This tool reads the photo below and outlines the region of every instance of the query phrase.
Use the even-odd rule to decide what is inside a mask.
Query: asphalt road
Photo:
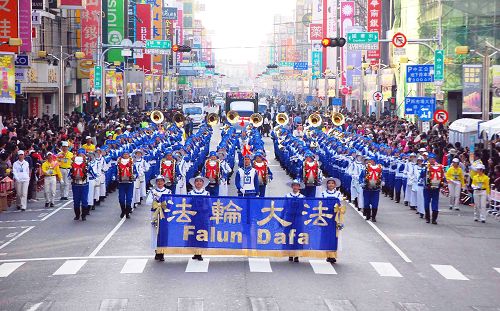
[[[130,220],[120,219],[116,193],[112,193],[84,222],[73,220],[72,202],[58,202],[55,208],[45,209],[42,202],[30,203],[26,212],[18,212],[13,209],[0,214],[0,310],[194,310],[328,310],[332,311],[373,310],[470,310],[487,311],[500,310],[500,222],[488,217],[486,224],[473,222],[472,208],[462,206],[461,211],[448,211],[446,199],[442,198],[439,225],[429,225],[420,219],[408,208],[382,197],[376,224],[366,222],[354,208],[349,207],[346,214],[345,228],[342,232],[338,262],[332,265],[320,260],[301,259],[301,263],[289,263],[287,259],[205,256],[203,263],[190,261],[190,256],[166,256],[166,262],[154,262],[150,243],[149,207],[141,206],[135,210]],[[283,196],[288,190],[285,185],[289,178],[269,155],[270,164],[275,177],[268,189],[268,195]],[[267,153],[273,155],[271,140],[265,137]],[[217,133],[212,142],[213,148],[217,143]],[[229,193],[235,195],[234,184]]]

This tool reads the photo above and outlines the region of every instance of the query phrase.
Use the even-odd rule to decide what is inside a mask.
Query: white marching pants
[[[56,176],[45,176],[44,181],[44,191],[46,203],[54,203],[54,199],[56,194],[56,185],[57,181]]]
[[[89,180],[89,184],[88,199],[88,205],[89,207],[94,206],[94,198],[95,188],[96,180]]]
[[[422,186],[417,186],[416,197],[416,201],[417,211],[421,214],[425,214],[424,201],[424,197],[423,193],[424,187]]]
[[[460,200],[461,184],[460,182],[449,181],[448,184],[449,193],[450,201],[450,207],[452,207],[456,209],[458,209],[459,204]]]
[[[17,206],[18,206],[23,210],[25,210],[27,206],[27,198],[28,194],[29,180],[27,181],[17,181],[15,182],[16,194],[16,200]]]
[[[68,198],[71,185],[71,179],[69,176],[70,169],[68,169],[60,168],[61,174],[62,174],[61,191],[61,197],[63,197]]]
[[[100,176],[100,196],[102,197],[106,196],[106,177],[104,173]]]
[[[474,219],[476,220],[485,221],[487,212],[486,213],[487,195],[486,190],[475,190],[473,195],[474,199]]]

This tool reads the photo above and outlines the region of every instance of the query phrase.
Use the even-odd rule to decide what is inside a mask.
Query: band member
[[[158,245],[157,246],[158,229],[162,211],[159,210],[163,209],[167,209],[168,200],[172,194],[171,190],[165,187],[166,183],[164,175],[158,175],[154,181],[154,188],[151,190],[152,202],[151,212],[153,213],[152,218],[152,247],[156,249]],[[155,251],[155,260],[164,261],[164,253],[159,253]],[[153,184],[153,180],[151,183]]]
[[[412,191],[416,192],[416,207],[417,211],[416,214],[419,214],[422,219],[426,211],[425,210],[424,188],[425,186],[425,169],[424,160],[423,156],[418,155],[417,159],[417,163],[414,167],[415,179],[416,180],[412,187]]]
[[[219,150],[218,152],[217,150],[217,155],[220,162],[221,172],[221,179],[219,189],[219,196],[227,196],[228,194],[228,183],[229,177],[232,172],[232,169],[228,161],[226,160],[227,156],[227,152],[224,150]]]
[[[461,167],[459,165],[460,162],[458,158],[454,158],[451,165],[446,173],[446,179],[448,183],[449,194],[450,200],[450,204],[449,208],[451,211],[454,207],[456,211],[459,210],[459,206],[461,189],[465,187],[465,183],[464,174]]]
[[[381,187],[382,175],[382,167],[380,164],[376,164],[374,158],[369,158],[367,165],[361,176],[364,181],[363,195],[364,203],[364,213],[366,217],[366,220],[372,220],[372,222],[376,222],[376,217],[378,209],[379,200]]]
[[[85,155],[86,153],[84,149],[80,149],[77,154],[71,166],[70,173],[70,177],[72,181],[72,187],[74,208],[75,216],[74,220],[79,220],[81,214],[81,220],[85,222],[88,212],[88,201],[89,183],[88,181],[89,175],[95,177],[94,173],[91,167],[88,166],[86,157]]]
[[[68,200],[70,185],[69,171],[71,167],[72,160],[74,156],[69,150],[69,144],[66,140],[61,143],[61,148],[62,150],[57,156],[59,163],[60,170],[62,175],[61,188],[61,193],[62,195],[61,200]]]
[[[144,153],[142,150],[136,150],[135,153],[134,165],[135,171],[138,176],[134,183],[134,199],[133,203],[139,205],[142,203],[142,199],[146,197],[146,173],[150,168],[150,164],[146,161],[145,161],[143,157]]]
[[[164,176],[165,187],[169,189],[173,193],[175,193],[176,187],[177,179],[180,178],[180,174],[177,163],[176,159],[174,159],[173,154],[171,149],[167,149],[165,156],[161,161],[160,166],[160,175]]]
[[[46,204],[45,202],[45,207],[54,207],[54,199],[56,192],[56,185],[57,181],[61,181],[62,177],[58,162],[55,156],[49,151],[46,156],[46,161],[42,165],[42,171],[44,178],[44,189]]]
[[[363,170],[365,170],[365,166],[363,156],[360,154],[358,154],[355,161],[350,165],[348,169],[348,173],[351,177],[351,185],[350,189],[351,195],[351,200],[358,209],[358,211],[364,208],[363,195],[363,190],[362,183],[359,178]]]
[[[321,183],[322,175],[319,162],[314,158],[314,154],[311,152],[306,152],[305,156],[305,160],[303,164],[302,175],[302,179],[305,185],[303,193],[306,197],[316,197],[316,187]]]
[[[486,214],[486,210],[487,198],[490,194],[490,180],[488,176],[484,174],[485,165],[481,164],[477,164],[475,168],[476,169],[476,173],[472,179],[471,185],[474,192],[474,221],[480,221],[485,224]]]
[[[104,156],[104,152],[103,149],[99,148],[97,149],[96,150],[96,162],[98,163],[98,167],[99,183],[99,197],[97,203],[98,206],[101,202],[103,202],[106,196],[106,174],[109,168],[109,167]]]
[[[301,193],[301,191],[304,187],[304,186],[303,182],[297,179],[296,179],[286,184],[291,188],[292,191],[286,194],[285,197],[287,198],[298,199],[302,199],[306,197]],[[297,256],[290,256],[288,261],[299,262],[299,257]]]
[[[273,175],[268,165],[268,163],[266,159],[265,161],[263,154],[259,152],[256,152],[254,158],[254,162],[253,166],[256,171],[257,171],[259,183],[259,194],[261,197],[265,197],[267,184],[273,179]]]
[[[220,161],[218,160],[216,152],[213,151],[209,153],[208,159],[205,162],[204,166],[201,174],[209,180],[209,184],[207,189],[211,196],[219,196],[219,184],[221,176],[221,172]]]
[[[257,172],[252,166],[251,159],[250,155],[245,155],[243,162],[243,167],[239,168],[236,174],[235,180],[235,184],[238,191],[238,196],[251,197],[259,196],[259,182]]]
[[[206,178],[202,176],[196,176],[198,177],[191,178],[189,181],[192,187],[192,189],[188,194],[188,195],[197,196],[210,196],[210,194],[206,189],[206,188],[209,184],[209,180]],[[196,260],[203,261],[203,258],[201,254],[195,254],[191,259]]]
[[[87,180],[89,185],[87,203],[88,201],[88,209],[91,210],[95,210],[95,198],[96,190],[99,191],[99,184],[98,186],[99,181],[99,177],[97,173],[96,173],[89,176],[88,176]],[[86,155],[86,161],[87,167],[93,171],[93,172],[97,172],[97,168],[98,164],[95,158],[95,153],[91,152],[87,152]],[[88,211],[86,215],[89,215]]]
[[[416,185],[418,182],[418,178],[419,174],[417,165],[416,156],[413,152],[409,156],[409,160],[406,165],[405,170],[407,177],[407,184],[405,192],[405,200],[408,204],[410,208],[415,210],[417,207],[417,196]]]
[[[432,224],[437,224],[437,219],[439,211],[438,209],[440,188],[443,182],[444,174],[444,170],[442,165],[436,162],[436,158],[435,154],[429,154],[428,156],[429,162],[427,163],[425,171],[426,181],[423,193],[424,197],[425,218],[427,223],[431,222],[430,221],[430,209],[432,209]]]
[[[134,182],[136,178],[136,174],[133,161],[128,152],[124,152],[121,157],[118,158],[117,163],[117,174],[118,172],[117,181],[118,179],[119,200],[121,211],[120,218],[127,217],[125,218],[130,218],[130,214],[132,210],[132,200],[134,189]]]
[[[25,155],[24,151],[20,150],[18,152],[18,160],[13,163],[13,168],[12,170],[15,183],[17,208],[19,210],[25,211],[27,206],[28,192],[29,185],[30,181],[30,172],[29,163],[25,159]]]
[[[401,196],[401,192],[402,190],[404,194],[405,189],[405,185],[404,181],[406,177],[404,172],[406,163],[407,155],[402,153],[401,158],[396,160],[395,180],[394,185],[395,201],[396,203],[400,203]]]
[[[344,200],[343,199],[342,193],[337,189],[341,186],[341,181],[337,178],[325,178],[323,181],[323,185],[325,189],[321,194],[321,197],[326,198],[336,198],[340,200]]]

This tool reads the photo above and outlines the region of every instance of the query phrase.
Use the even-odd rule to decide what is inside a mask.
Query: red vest
[[[175,160],[172,159],[170,165],[167,165],[166,162],[168,160],[163,160],[161,163],[161,175],[167,178],[167,184],[171,184],[174,182],[175,176]]]
[[[215,165],[210,165],[211,160],[206,160],[205,165],[205,177],[209,179],[210,183],[218,183],[219,181],[220,164],[219,161],[214,161],[216,162]]]
[[[319,168],[319,164],[317,161],[313,161],[314,164],[313,165],[309,165],[308,162],[304,162],[303,167],[304,165],[304,183],[307,184],[311,184],[307,181],[311,178],[313,178],[315,184],[318,180]]]
[[[119,158],[117,162],[118,170],[118,175],[119,181],[132,181],[133,179],[133,163],[132,159],[129,159],[129,162],[126,164],[121,163],[121,158]]]
[[[72,164],[72,179],[75,181],[82,181],[86,179],[87,169],[85,161],[80,164],[79,165],[74,162]]]
[[[428,171],[428,178],[429,186],[432,188],[439,188],[440,185],[443,179],[444,172],[443,170],[443,166],[437,163],[433,166],[429,164]]]
[[[367,166],[367,177],[366,175],[367,184],[368,188],[377,188],[379,185],[381,181],[382,171],[382,167],[381,165],[377,165],[373,166],[369,164]]]
[[[268,171],[267,163],[264,160],[262,166],[257,166],[255,162],[254,164],[254,168],[257,172],[258,174],[259,182],[264,185],[267,185]]]

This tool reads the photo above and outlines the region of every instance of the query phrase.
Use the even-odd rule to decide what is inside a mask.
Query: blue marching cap
[[[86,153],[85,149],[81,148],[79,148],[77,152],[79,154],[86,154]]]
[[[209,154],[209,157],[216,156],[217,156],[217,153],[215,151],[211,151]]]
[[[436,154],[432,153],[429,153],[428,156],[429,159],[436,159],[437,158]]]

